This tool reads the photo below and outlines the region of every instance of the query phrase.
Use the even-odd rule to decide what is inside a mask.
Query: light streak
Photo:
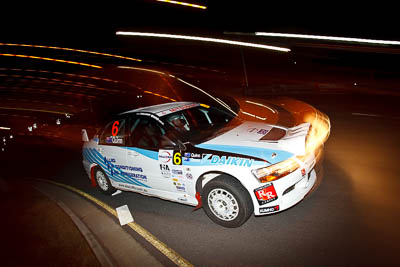
[[[13,54],[6,54],[0,53],[0,56],[2,56],[16,57],[25,58],[38,59],[42,60],[58,62],[63,63],[74,64],[79,65],[96,68],[102,68],[101,66],[89,64],[79,62],[56,59],[44,57],[31,56],[27,55]]]
[[[260,117],[251,113],[244,111],[241,110],[242,113],[249,116],[262,120],[266,120],[266,118],[262,117]]]
[[[160,95],[160,94],[145,90],[146,91],[142,91],[145,93],[154,95],[165,99],[169,100],[173,102],[175,102],[178,100],[173,99],[163,95]]]
[[[127,57],[116,55],[104,53],[97,52],[84,50],[78,49],[67,48],[50,46],[36,45],[22,44],[4,43],[0,43],[0,45],[7,46],[19,46],[24,47],[43,48],[52,49],[69,51],[92,54],[105,56],[119,58],[128,60],[137,61],[141,62],[142,60],[134,58]]]
[[[15,110],[25,111],[42,112],[46,113],[61,114],[65,114],[65,112],[61,112],[49,110],[34,109],[24,108],[5,107],[0,107],[0,109]]]
[[[135,67],[123,66],[118,66],[118,68],[127,69],[131,69],[145,71],[159,74],[163,75],[167,75],[163,72],[162,72],[150,69],[142,68]]]
[[[200,5],[194,4],[183,2],[174,1],[168,0],[156,0],[160,2],[164,2],[168,3],[181,5],[186,6],[197,8],[203,9],[207,9],[207,7],[206,6],[202,6]]]
[[[200,88],[181,79],[176,77],[176,79],[183,83],[192,87],[198,90],[214,100],[226,108],[236,116],[239,115],[231,109],[226,103],[219,99],[214,97],[205,91]]]
[[[7,127],[2,127],[4,126],[0,127],[0,130],[11,130],[11,128]]]
[[[276,110],[272,109],[272,108],[260,103],[250,101],[246,100],[245,102],[247,103],[256,105],[267,108],[268,109],[274,113],[276,113]]]
[[[291,49],[279,47],[259,44],[246,42],[236,41],[224,39],[211,38],[207,37],[191,36],[184,35],[168,34],[155,33],[141,32],[133,32],[121,31],[117,31],[115,35],[134,36],[148,37],[167,38],[178,39],[189,40],[218,43],[233,45],[248,47],[259,48],[279,51],[284,52],[289,52]]]
[[[361,43],[375,44],[394,45],[400,45],[400,41],[378,40],[374,39],[356,38],[339,37],[329,36],[314,35],[298,34],[278,33],[262,32],[257,32],[254,34],[258,36],[279,37],[289,38],[310,39],[317,40],[338,41],[350,42]]]

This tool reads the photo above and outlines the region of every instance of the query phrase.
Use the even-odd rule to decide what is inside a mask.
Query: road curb
[[[94,235],[82,220],[80,220],[78,216],[69,208],[62,202],[55,198],[50,194],[36,186],[33,187],[53,201],[69,216],[83,236],[92,250],[96,257],[102,267],[114,267],[115,265],[109,255],[105,251]]]
[[[141,226],[134,222],[132,222],[127,224],[130,228],[138,234],[153,246],[160,252],[170,260],[178,266],[194,266],[190,262],[185,259],[176,252],[161,241],[156,238],[156,237]],[[82,191],[71,186],[44,179],[32,179],[35,181],[48,184],[66,190],[66,191],[76,193],[76,195],[81,197],[96,206],[100,207],[118,219],[117,211],[104,203],[90,195]]]

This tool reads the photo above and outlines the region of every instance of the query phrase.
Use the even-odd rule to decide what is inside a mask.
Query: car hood
[[[258,157],[272,163],[276,163],[286,159],[295,155],[301,155],[311,153],[317,153],[327,140],[330,134],[330,120],[325,114],[307,103],[288,97],[274,97],[261,99],[253,97],[248,97],[230,96],[236,104],[237,117],[242,121],[242,124],[217,136],[212,139],[198,145],[198,147],[234,153],[240,153],[244,155]]]
[[[304,123],[294,127],[289,128],[263,123],[251,121],[246,121],[238,126],[206,142],[196,145],[196,147],[204,149],[220,151],[239,154],[259,158],[267,161],[272,164],[276,163],[296,155],[304,155],[306,151],[306,136],[309,131],[310,123]]]

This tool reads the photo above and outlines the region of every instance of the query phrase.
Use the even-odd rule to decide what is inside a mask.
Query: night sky
[[[395,4],[387,4],[381,1],[372,5],[365,2],[359,5],[344,3],[322,1],[318,4],[281,2],[272,5],[269,1],[188,1],[208,6],[208,10],[202,10],[153,1],[111,1],[107,2],[67,1],[54,1],[47,4],[37,2],[6,4],[1,8],[0,29],[2,41],[14,41],[35,43],[58,44],[80,46],[110,46],[116,40],[115,31],[119,29],[131,29],[139,31],[191,33],[199,35],[220,34],[226,31],[235,31],[246,32],[263,31],[297,33],[329,35],[378,39],[389,39],[400,40]]]

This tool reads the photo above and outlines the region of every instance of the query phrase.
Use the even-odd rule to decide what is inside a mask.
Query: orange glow
[[[311,123],[311,127],[306,140],[306,154],[313,152],[315,153],[318,152],[318,148],[323,145],[328,138],[330,133],[330,121],[328,117],[323,113],[316,110],[314,114],[307,114],[304,118],[304,120]],[[315,155],[316,157],[319,155]]]
[[[89,67],[98,68],[102,68],[101,66],[88,64],[79,62],[63,60],[59,59],[54,59],[50,58],[33,56],[16,54],[0,54],[0,56],[9,56],[14,57],[27,58],[44,60],[58,62],[72,64],[80,65]]]
[[[183,2],[174,1],[168,0],[156,0],[160,2],[164,2],[168,3],[181,5],[186,6],[197,8],[203,9],[207,9],[207,7],[206,6],[202,6],[200,5],[194,4]]]
[[[119,58],[128,60],[137,61],[141,62],[142,60],[134,58],[127,57],[116,55],[104,53],[97,52],[84,50],[68,48],[57,47],[51,46],[34,45],[24,44],[20,44],[4,43],[0,43],[0,45],[11,46],[31,47],[36,48],[43,48],[61,50],[70,51],[83,53],[87,53],[92,54],[105,56]]]

